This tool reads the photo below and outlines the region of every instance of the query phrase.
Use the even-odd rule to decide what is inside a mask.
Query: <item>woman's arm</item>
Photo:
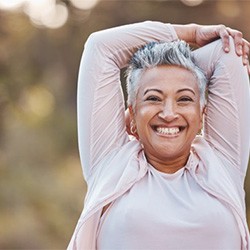
[[[243,66],[242,61],[242,56],[238,56],[235,52],[233,39],[230,39],[230,52],[226,53],[223,51],[222,42],[219,40],[203,47],[194,52],[195,57],[199,65],[206,73],[209,79],[208,90],[208,100],[204,126],[205,138],[220,156],[230,165],[239,170],[242,178],[244,178],[246,171],[249,156],[250,142],[250,113],[249,115],[250,103],[249,78],[247,72],[247,66]]]
[[[125,131],[124,102],[120,81],[120,70],[126,66],[134,51],[147,42],[159,40],[170,41],[177,39],[176,33],[171,25],[158,22],[144,22],[142,23],[127,25],[97,32],[91,35],[86,42],[84,52],[81,60],[79,73],[78,86],[78,135],[80,155],[84,174],[86,181],[91,174],[97,164],[105,155],[114,149],[123,145],[129,139]]]
[[[213,146],[217,153],[221,155],[233,166],[241,172],[241,178],[245,176],[249,158],[250,140],[250,114],[249,116],[250,102],[249,79],[250,70],[248,57],[250,48],[250,43],[242,38],[242,32],[221,25],[213,25],[203,26],[195,24],[189,25],[174,25],[178,37],[196,45],[201,46],[205,45],[219,38],[220,40],[212,43],[194,52],[197,62],[204,70],[209,78],[208,91],[208,102],[206,110],[204,129],[206,140]]]
[[[187,42],[196,46],[201,47],[219,38],[222,42],[222,47],[227,54],[232,48],[229,43],[229,38],[232,37],[233,39],[235,51],[238,56],[242,56],[242,60],[243,64],[247,66],[248,72],[250,75],[250,68],[248,59],[250,50],[250,43],[242,37],[242,32],[234,29],[229,28],[224,25],[206,25],[190,24],[184,25],[174,24],[173,26],[177,34],[178,38],[186,41]]]

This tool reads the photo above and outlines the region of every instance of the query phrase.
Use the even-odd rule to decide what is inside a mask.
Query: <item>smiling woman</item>
[[[137,135],[144,147],[145,154],[149,163],[162,172],[171,173],[175,172],[184,166],[189,156],[192,142],[202,127],[202,110],[200,106],[200,97],[197,80],[196,76],[190,71],[184,68],[177,66],[169,66],[164,65],[149,69],[144,73],[139,82],[140,87],[137,95],[135,111],[130,113],[135,122],[137,130]]]
[[[222,249],[250,249],[249,235],[246,220],[243,185],[247,167],[250,144],[250,119],[247,108],[250,104],[248,69],[250,73],[248,59],[250,44],[242,36],[240,32],[221,25],[203,26],[194,24],[186,25],[174,25],[157,22],[143,22],[114,28],[94,33],[87,40],[80,65],[78,85],[78,129],[80,154],[84,174],[88,187],[84,208],[69,245],[68,249]],[[128,66],[127,86],[129,114],[126,119],[122,90],[120,84],[120,70]],[[186,43],[178,40],[182,40],[203,47],[191,52]],[[208,90],[207,103],[205,99],[206,82]],[[203,125],[204,131],[201,135],[197,135]]]

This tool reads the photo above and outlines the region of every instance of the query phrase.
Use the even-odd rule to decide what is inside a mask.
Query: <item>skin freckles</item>
[[[189,70],[176,66],[170,66],[164,65],[146,70],[139,82],[140,86],[137,95],[135,111],[134,113],[130,107],[130,114],[136,125],[138,139],[140,140],[144,148],[146,156],[150,164],[160,171],[168,173],[174,173],[185,165],[190,153],[191,143],[202,126],[202,117],[203,113],[200,106],[200,96],[196,78]]]

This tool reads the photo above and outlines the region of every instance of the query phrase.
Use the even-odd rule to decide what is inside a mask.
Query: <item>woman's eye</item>
[[[181,97],[181,99],[180,97],[178,101],[181,102],[191,102],[194,100],[190,97]]]
[[[156,96],[150,96],[146,98],[146,101],[158,102],[162,100],[158,97]]]

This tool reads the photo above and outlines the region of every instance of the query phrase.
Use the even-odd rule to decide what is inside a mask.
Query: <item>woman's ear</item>
[[[136,125],[135,121],[134,112],[132,106],[129,106],[127,110],[126,109],[125,113],[126,129],[128,134],[131,135],[135,136],[138,140],[138,137]]]
[[[128,108],[130,119],[131,120],[135,119],[134,118],[134,114],[133,107],[130,105]]]
[[[132,106],[130,106],[126,109],[125,114],[125,118],[126,130],[129,135],[132,135],[131,130],[131,122],[133,119],[133,111]]]

